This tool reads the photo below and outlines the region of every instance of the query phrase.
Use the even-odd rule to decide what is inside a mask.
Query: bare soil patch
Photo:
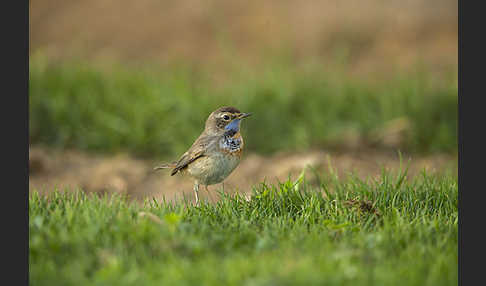
[[[135,200],[141,200],[154,197],[158,200],[164,198],[169,201],[182,199],[185,194],[189,200],[193,199],[192,187],[193,183],[192,178],[181,175],[171,176],[168,171],[153,171],[153,167],[159,164],[162,160],[142,160],[126,154],[120,154],[111,156],[86,153],[75,150],[60,151],[31,145],[29,152],[29,190],[37,190],[43,193],[53,191],[54,189],[71,191],[77,189],[97,193],[114,192],[128,195]],[[283,153],[270,156],[263,156],[255,154],[244,154],[244,158],[238,167],[224,182],[224,192],[229,193],[238,192],[244,194],[251,192],[252,187],[257,185],[263,181],[270,183],[283,182],[289,178],[296,179],[305,167],[307,168],[306,179],[313,183],[317,183],[313,170],[320,174],[325,174],[335,170],[341,179],[352,173],[363,179],[380,176],[383,168],[397,170],[400,166],[399,154],[392,152],[375,150],[340,153],[321,150],[300,153]],[[446,154],[420,156],[403,155],[404,166],[410,159],[409,177],[415,176],[424,169],[431,173],[446,172],[457,173],[457,156]],[[213,191],[222,188],[221,184],[209,186],[209,194],[201,187],[200,198],[208,198],[213,201],[217,199],[217,193]],[[330,161],[332,170],[328,168]]]

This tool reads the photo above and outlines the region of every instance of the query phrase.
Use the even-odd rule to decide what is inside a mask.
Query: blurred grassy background
[[[341,149],[364,147],[395,148],[420,152],[449,152],[456,150],[457,90],[452,77],[450,85],[434,84],[426,74],[418,74],[394,78],[382,84],[372,84],[349,80],[342,82],[332,81],[327,73],[293,71],[287,68],[279,68],[242,75],[238,81],[215,87],[210,85],[205,77],[205,73],[195,74],[183,69],[157,72],[134,71],[121,67],[108,72],[99,71],[89,66],[70,64],[59,66],[44,66],[36,62],[31,67],[30,90],[30,133],[32,142],[40,142],[59,147],[71,147],[104,152],[127,150],[137,155],[167,155],[183,153],[203,129],[203,123],[211,111],[221,105],[233,105],[244,111],[254,112],[254,116],[243,124],[243,131],[249,140],[247,146],[252,151],[267,153],[283,150],[301,151],[311,148],[323,147]]]
[[[202,130],[203,122],[211,111],[222,105],[233,105],[256,114],[243,125],[249,150],[265,154],[283,150],[290,151],[320,148],[346,150],[366,147],[400,149],[412,152],[457,152],[457,1],[339,1],[305,1],[299,2],[283,1],[189,1],[179,2],[157,1],[65,1],[61,4],[53,0],[31,1],[30,29],[30,143],[105,152],[127,151],[138,156],[174,156],[185,151]]]

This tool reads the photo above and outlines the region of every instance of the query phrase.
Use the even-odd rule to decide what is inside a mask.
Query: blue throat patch
[[[240,124],[240,119],[235,119],[226,126],[225,127],[225,132],[220,144],[221,147],[230,151],[230,152],[237,151],[239,150],[241,145],[241,140],[240,139],[232,138],[239,130]]]
[[[228,135],[232,136],[238,132],[240,128],[240,124],[241,120],[240,119],[236,119],[232,121],[227,125],[226,125],[224,129],[226,130],[225,134],[227,133]]]

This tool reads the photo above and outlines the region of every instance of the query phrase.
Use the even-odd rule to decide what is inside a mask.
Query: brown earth
[[[351,69],[363,75],[371,71],[387,71],[412,67],[419,62],[439,72],[448,66],[456,67],[458,60],[458,19],[457,1],[449,0],[369,1],[338,1],[334,0],[314,1],[285,1],[277,0],[259,1],[237,0],[233,1],[215,0],[211,1],[107,0],[63,0],[30,0],[30,54],[41,52],[54,62],[75,58],[99,63],[101,59],[125,63],[157,63],[162,64],[180,61],[194,65],[202,65],[225,74],[229,66],[245,63],[252,64],[265,63],[266,59],[280,56],[300,64],[315,63],[326,67],[345,58]]]
[[[83,191],[100,193],[113,192],[127,194],[132,198],[140,201],[146,198],[165,199],[169,201],[182,199],[182,195],[187,195],[189,199],[193,199],[192,187],[193,183],[191,179],[182,175],[170,176],[168,171],[159,171],[155,172],[151,169],[161,161],[140,160],[125,154],[111,156],[89,154],[74,150],[64,151],[43,148],[38,146],[31,146],[29,154],[29,191],[37,190],[42,193],[51,191],[55,188],[62,190],[67,187],[70,191],[80,187]],[[342,153],[328,152],[324,150],[317,150],[303,153],[282,153],[266,157],[254,154],[245,154],[244,158],[238,167],[224,182],[224,191],[228,193],[238,192],[246,194],[250,192],[252,187],[257,185],[264,180],[269,183],[288,180],[289,176],[293,179],[297,178],[302,170],[306,168],[306,179],[315,184],[315,176],[312,170],[316,170],[320,174],[330,173],[329,162],[340,178],[344,178],[352,172],[362,179],[380,176],[382,168],[397,170],[400,166],[399,156],[395,153],[374,150]],[[403,162],[407,163],[410,158],[409,178],[413,177],[425,168],[430,173],[448,172],[457,173],[457,156],[441,154],[422,157],[403,155]],[[217,194],[213,191],[221,189],[221,185],[208,186],[210,191],[209,200],[217,200]],[[202,198],[208,198],[208,193],[202,188],[200,192]]]

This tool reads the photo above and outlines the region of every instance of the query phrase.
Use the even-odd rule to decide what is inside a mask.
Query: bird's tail
[[[156,167],[153,169],[154,171],[162,169],[174,168],[176,166],[176,162],[171,162],[173,163],[166,163]]]

